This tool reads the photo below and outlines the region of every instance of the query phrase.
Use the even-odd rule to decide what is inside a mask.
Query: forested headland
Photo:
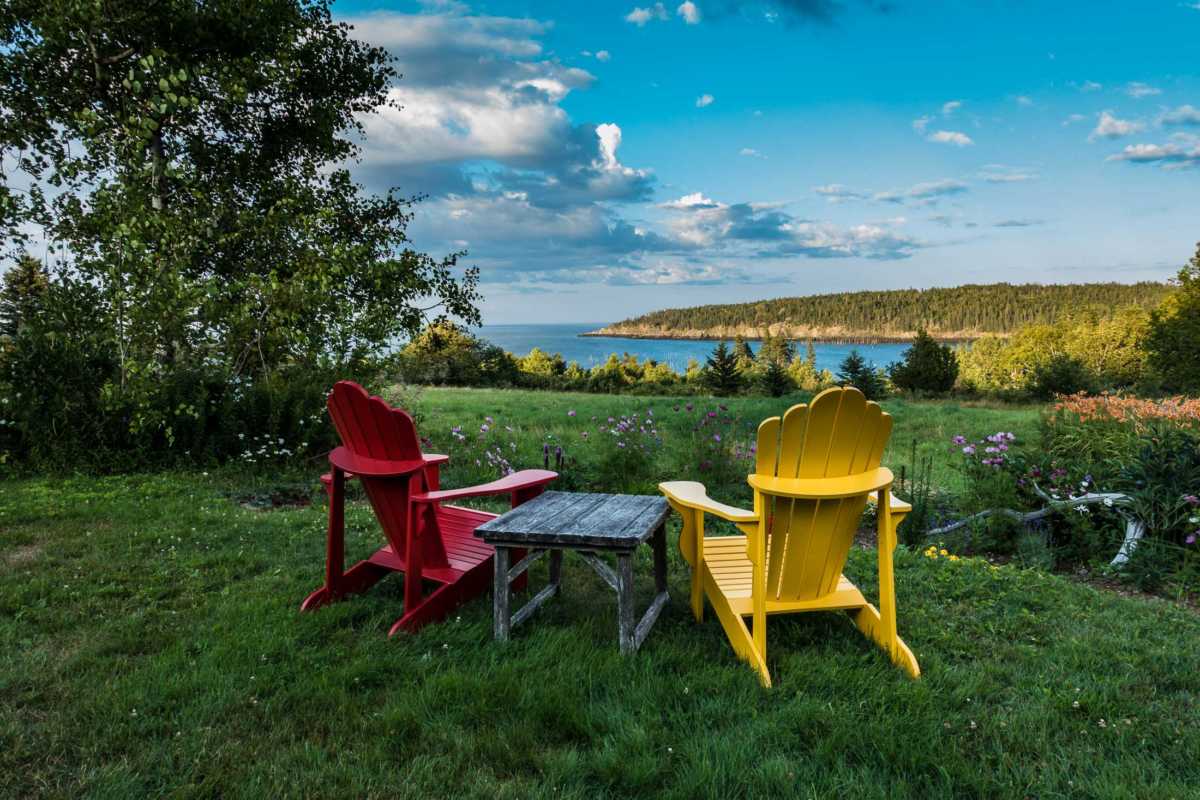
[[[964,341],[991,335],[1005,336],[1029,324],[1052,324],[1062,316],[1092,309],[1110,313],[1133,306],[1146,310],[1157,306],[1170,290],[1164,282],[1142,282],[1134,284],[1104,283],[1047,285],[1002,283],[941,288],[850,292],[661,310],[618,322],[586,335],[656,338],[715,339],[740,337],[753,340],[775,335],[798,340],[873,342],[911,340],[921,328],[937,339]]]

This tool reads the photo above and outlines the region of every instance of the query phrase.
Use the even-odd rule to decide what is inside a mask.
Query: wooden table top
[[[652,496],[548,491],[499,517],[483,524],[474,531],[475,535],[492,544],[519,544],[549,547],[571,547],[593,549],[632,550],[649,538],[670,513],[669,505],[662,496]]]

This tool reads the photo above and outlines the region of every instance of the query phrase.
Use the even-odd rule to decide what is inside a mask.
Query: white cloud
[[[991,164],[983,166],[975,177],[990,183],[996,184],[1026,182],[1036,180],[1040,177],[1037,172],[1033,170],[996,164]]]
[[[932,119],[928,116],[922,116],[912,121],[912,126],[915,131],[923,135]]]
[[[703,108],[711,105],[714,101],[713,95],[706,93],[698,97],[695,102],[695,106],[698,108]]]
[[[963,132],[940,130],[928,136],[926,140],[936,143],[940,143],[951,144],[955,146],[962,147],[974,144],[973,140]]]
[[[754,148],[744,147],[739,150],[739,155],[747,157],[762,158],[766,159],[766,156]]]
[[[1200,137],[1187,134],[1174,134],[1166,144],[1138,144],[1126,146],[1121,152],[1108,157],[1107,161],[1125,161],[1137,164],[1158,164],[1164,168],[1170,170],[1190,168],[1200,166]]]
[[[1078,86],[1081,92],[1092,92],[1101,90],[1104,86],[1096,81],[1086,80]]]
[[[942,113],[945,117],[950,115],[963,106],[962,101],[955,100],[953,101],[949,101],[943,104],[942,109]]]
[[[935,181],[921,182],[906,189],[883,191],[873,194],[872,199],[882,202],[897,203],[915,202],[920,205],[925,205],[933,203],[939,199],[947,196],[965,193],[970,189],[965,182],[952,179],[943,179]]]
[[[1017,104],[1026,107],[1031,106],[1035,103],[1032,98],[1026,95],[1016,95],[1013,99]]]
[[[660,2],[651,7],[636,7],[624,17],[625,21],[641,27],[653,20],[667,20],[667,12],[664,4]]]
[[[841,203],[853,200],[867,199],[868,195],[862,192],[854,190],[841,184],[828,184],[826,185],[814,187],[813,191],[818,194],[825,197],[831,203]]]
[[[1173,109],[1167,110],[1159,116],[1158,121],[1160,125],[1200,126],[1200,109],[1190,105],[1183,105]]]
[[[686,0],[677,7],[677,15],[683,18],[686,23],[690,25],[698,24],[701,20],[701,14],[699,9],[694,2],[690,0]]]
[[[603,62],[607,62],[611,60],[611,55],[609,51],[605,50],[600,50],[595,53],[596,60]]]
[[[722,204],[705,196],[702,192],[696,192],[682,196],[676,200],[670,201],[660,204],[660,207],[669,209],[678,210],[709,209],[722,207]]]
[[[1062,123],[1063,128],[1088,119],[1086,115],[1077,113],[1073,113],[1068,116]]]
[[[1099,139],[1116,139],[1139,132],[1145,128],[1144,123],[1134,120],[1125,120],[1115,117],[1111,112],[1106,110],[1100,113],[1097,124],[1089,136],[1090,142]]]
[[[1124,91],[1131,97],[1138,99],[1150,96],[1155,96],[1161,94],[1162,90],[1158,88],[1142,82],[1131,82],[1125,85]]]
[[[1021,228],[1038,226],[1045,224],[1044,220],[1032,218],[1015,218],[1000,221],[995,223],[993,227],[1002,228]]]

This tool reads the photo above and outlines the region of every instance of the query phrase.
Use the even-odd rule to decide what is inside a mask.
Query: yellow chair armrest
[[[911,504],[898,498],[895,494],[889,492],[889,508],[894,513],[907,514],[913,510]],[[869,497],[869,502],[873,503],[876,502],[876,494],[872,493]]]
[[[734,523],[749,523],[758,521],[758,515],[751,511],[742,510],[713,500],[707,496],[706,489],[703,484],[691,481],[674,481],[660,483],[659,488],[665,496],[681,506],[702,511]]]
[[[749,484],[755,489],[766,494],[801,499],[838,499],[871,493],[893,484],[893,475],[888,468],[879,468],[867,472],[848,476],[829,478],[782,478],[753,474],[748,477]]]

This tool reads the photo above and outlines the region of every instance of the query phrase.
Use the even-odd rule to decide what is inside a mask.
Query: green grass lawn
[[[776,688],[767,692],[734,657],[712,615],[697,625],[686,608],[687,571],[671,547],[671,601],[637,657],[618,656],[614,598],[587,567],[567,557],[564,591],[501,647],[492,643],[490,598],[480,598],[446,623],[388,640],[385,631],[401,612],[402,580],[392,577],[369,594],[303,616],[298,604],[322,579],[324,505],[264,512],[246,509],[233,500],[276,479],[268,473],[253,479],[225,472],[7,480],[0,505],[0,797],[512,797],[1196,798],[1200,784],[1200,616],[1167,602],[1119,597],[1053,576],[967,559],[952,563],[902,551],[896,560],[900,631],[922,662],[923,678],[910,681],[837,613],[772,619],[767,640]],[[542,419],[616,411],[646,400],[511,392],[428,390],[419,401],[427,432],[492,416],[532,435]],[[1037,411],[893,403],[898,440],[1010,429],[1031,434]],[[348,510],[350,558],[365,556],[382,540],[368,508],[357,502]],[[873,597],[874,555],[855,550],[846,572]],[[746,399],[730,406],[749,420],[779,404]],[[650,596],[648,550],[639,564],[643,592]]]

